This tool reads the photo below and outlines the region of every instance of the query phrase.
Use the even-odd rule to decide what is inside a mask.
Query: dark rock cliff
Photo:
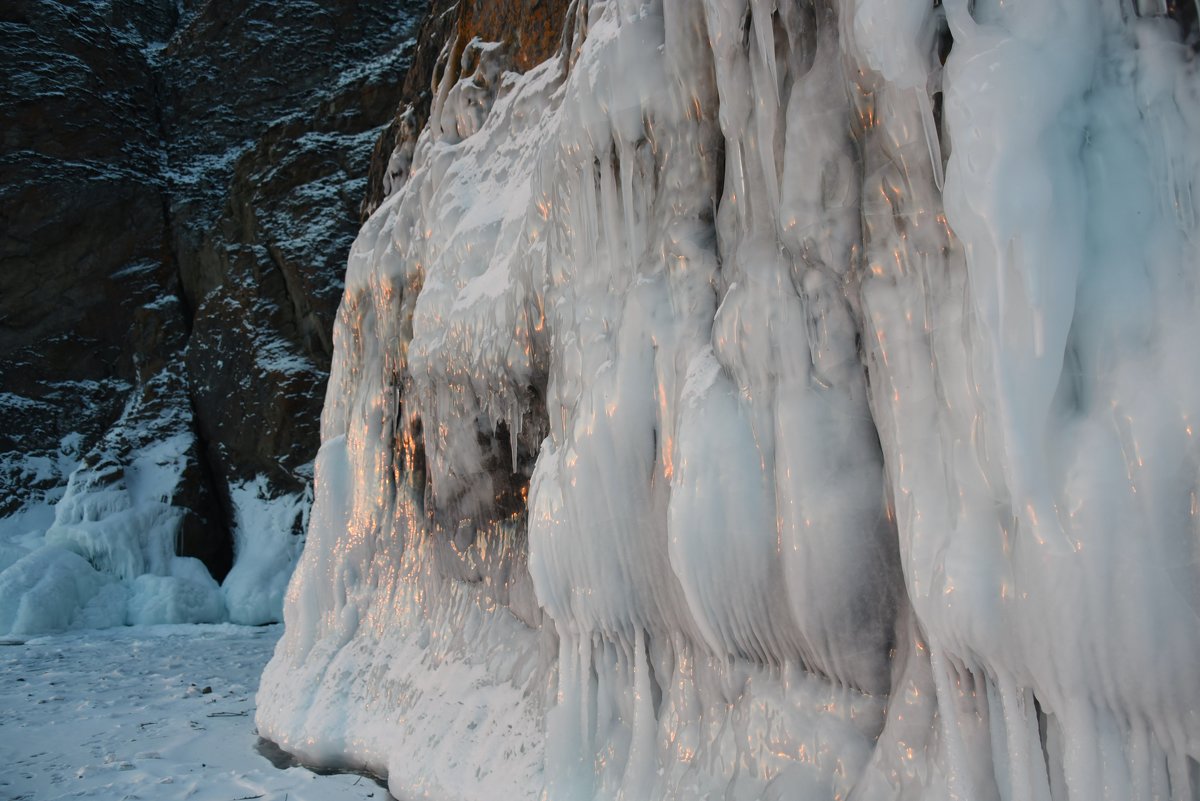
[[[303,0],[283,5],[268,0],[61,4],[44,0],[14,0],[0,8],[0,379],[0,523],[14,536],[51,525],[53,504],[65,493],[105,488],[154,492],[179,510],[178,552],[202,558],[219,579],[229,568],[232,555],[230,486],[264,475],[268,494],[302,492],[317,445],[318,424],[346,253],[354,235],[373,143],[393,115],[424,1],[416,0]],[[160,466],[167,478],[139,488],[128,468],[133,462]],[[84,464],[67,490],[67,474]]]

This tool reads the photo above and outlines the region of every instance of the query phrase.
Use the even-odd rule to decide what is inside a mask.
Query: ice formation
[[[283,494],[272,493],[266,476],[258,476],[255,480],[232,486],[230,493],[235,516],[235,564],[220,586],[231,623],[258,625],[282,620],[284,594],[304,541],[295,530],[306,526],[312,498],[311,493]]]
[[[0,520],[0,636],[19,637],[68,629],[101,628],[131,624],[231,622],[254,625],[282,620],[283,595],[303,541],[293,529],[307,518],[309,496],[305,493],[269,497],[264,477],[232,487],[230,502],[235,514],[235,565],[220,587],[198,559],[176,556],[182,510],[169,502],[182,478],[192,434],[182,433],[160,439],[152,438],[128,454],[128,465],[103,460],[90,465],[64,446],[61,463],[73,464],[65,490],[51,492],[37,512]]]
[[[262,680],[258,729],[304,759],[385,773],[399,799],[934,799],[1114,801],[1200,797],[1200,453],[1193,430],[1200,410],[1196,187],[1200,184],[1200,78],[1175,5],[1107,0],[577,0],[558,56],[522,76],[504,71],[503,49],[477,41],[448,45],[429,122],[350,254],[307,546],[287,594],[285,635]]]

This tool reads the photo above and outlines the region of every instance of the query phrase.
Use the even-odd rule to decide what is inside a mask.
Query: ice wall
[[[308,544],[287,595],[285,635],[262,680],[258,729],[305,759],[383,772],[397,798],[1052,799],[1192,799],[1200,795],[1199,452],[1193,432],[1200,396],[1196,186],[1200,179],[1200,76],[1180,5],[1079,0],[911,2],[907,0],[581,0],[572,6],[560,55],[521,77],[505,71],[501,46],[450,42],[435,84],[433,114],[412,151],[408,178],[365,224],[351,255],[339,319]]]

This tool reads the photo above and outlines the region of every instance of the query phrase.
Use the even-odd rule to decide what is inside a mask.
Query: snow
[[[202,185],[214,175],[222,175],[231,173],[238,160],[255,146],[255,142],[249,139],[242,142],[232,144],[222,153],[203,153],[195,154],[188,160],[181,164],[177,162],[163,170],[164,179],[172,183],[187,186]]]
[[[1197,572],[1200,376],[1196,368],[1200,75],[1175,23],[1113,0],[775,3],[768,0],[596,0],[573,5],[561,54],[523,76],[503,72],[501,51],[473,41],[441,72],[428,127],[397,152],[390,196],[365,224],[350,255],[326,405],[308,540],[285,601],[286,633],[264,674],[257,720],[262,733],[305,758],[385,773],[396,796],[467,799],[853,798],[1090,801],[1196,797],[1200,759],[1200,576]],[[527,504],[508,505],[509,471],[529,480]],[[497,452],[502,423],[512,452]]]
[[[49,801],[66,798],[225,801],[260,798],[269,801],[343,801],[388,798],[386,791],[368,778],[352,774],[320,775],[300,766],[275,767],[269,749],[260,750],[253,724],[255,690],[259,674],[280,633],[279,627],[251,628],[227,625],[178,625],[142,626],[44,636],[0,645],[0,764],[0,797]]]

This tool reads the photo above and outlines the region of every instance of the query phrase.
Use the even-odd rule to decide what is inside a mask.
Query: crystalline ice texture
[[[365,225],[349,258],[308,543],[286,598],[287,630],[260,690],[259,730],[307,759],[386,773],[397,797],[592,799],[1193,799],[1200,791],[1200,456],[1194,430],[1200,402],[1200,281],[1193,188],[1200,179],[1200,77],[1177,22],[1115,0],[579,1],[560,55],[521,77],[500,70],[500,51],[475,42],[442,71],[431,120],[413,149],[408,177]]]

